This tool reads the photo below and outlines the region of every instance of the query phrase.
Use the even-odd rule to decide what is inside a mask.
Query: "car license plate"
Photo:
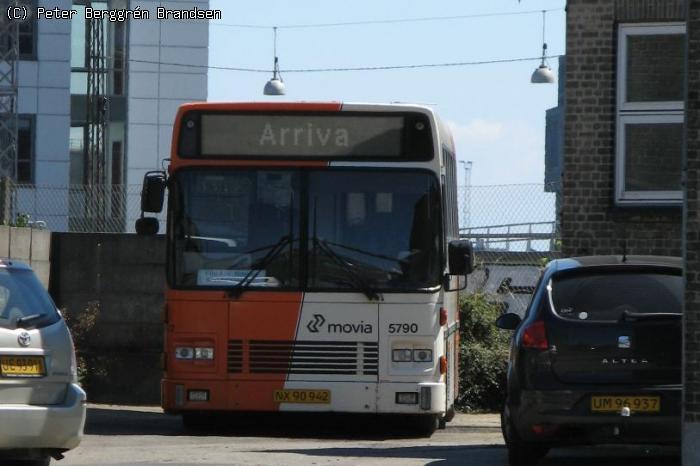
[[[33,356],[0,356],[0,373],[2,376],[15,377],[36,377],[45,375],[44,361],[43,357]]]
[[[660,396],[593,396],[591,399],[591,410],[594,412],[617,412],[621,411],[623,407],[629,407],[631,412],[654,413],[660,412]]]
[[[319,404],[330,404],[331,396],[330,390],[289,389],[285,389],[283,390],[276,390],[273,395],[274,401],[278,403],[296,403]]]

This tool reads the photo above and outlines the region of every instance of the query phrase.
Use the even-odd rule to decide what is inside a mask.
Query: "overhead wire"
[[[429,68],[469,66],[492,64],[520,62],[542,60],[541,56],[535,57],[526,57],[486,60],[436,63],[418,64],[390,65],[351,67],[306,68],[300,68],[280,69],[279,72],[286,73],[307,73],[330,72],[372,71]],[[129,59],[128,62],[147,64],[193,68],[258,73],[270,73],[269,69],[252,68],[225,66],[209,65],[202,65],[172,62],[162,62],[149,60]],[[544,58],[558,58],[560,55],[549,55]]]

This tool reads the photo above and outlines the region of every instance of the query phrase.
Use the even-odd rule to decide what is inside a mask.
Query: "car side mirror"
[[[144,236],[152,236],[157,234],[159,230],[159,222],[157,218],[149,217],[141,217],[136,221],[135,226],[136,234]]]
[[[517,314],[513,313],[505,313],[498,317],[495,323],[498,328],[506,330],[515,330],[522,321],[521,317]]]
[[[474,270],[474,259],[473,248],[471,242],[467,240],[452,240],[448,246],[448,257],[449,275],[469,275]]]
[[[143,185],[141,195],[141,208],[142,212],[158,213],[162,211],[163,207],[166,185],[166,174],[162,171],[149,171],[144,176]]]

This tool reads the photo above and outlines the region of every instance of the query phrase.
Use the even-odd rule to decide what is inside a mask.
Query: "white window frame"
[[[685,23],[681,22],[670,22],[666,23],[620,24],[618,32],[616,126],[617,130],[615,174],[615,200],[618,205],[682,205],[683,195],[682,190],[672,191],[628,191],[625,187],[625,142],[626,124],[643,123],[649,124],[658,123],[684,123],[685,104],[683,100],[679,101],[627,102],[627,40],[629,36],[683,34],[687,33]]]

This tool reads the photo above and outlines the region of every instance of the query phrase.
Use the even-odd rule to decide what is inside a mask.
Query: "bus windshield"
[[[441,216],[439,190],[434,176],[428,172],[408,170],[344,169],[244,169],[185,169],[175,176],[171,212],[171,285],[182,288],[233,288],[246,281],[249,288],[355,291],[369,288],[386,291],[408,291],[434,287],[440,284]]]

